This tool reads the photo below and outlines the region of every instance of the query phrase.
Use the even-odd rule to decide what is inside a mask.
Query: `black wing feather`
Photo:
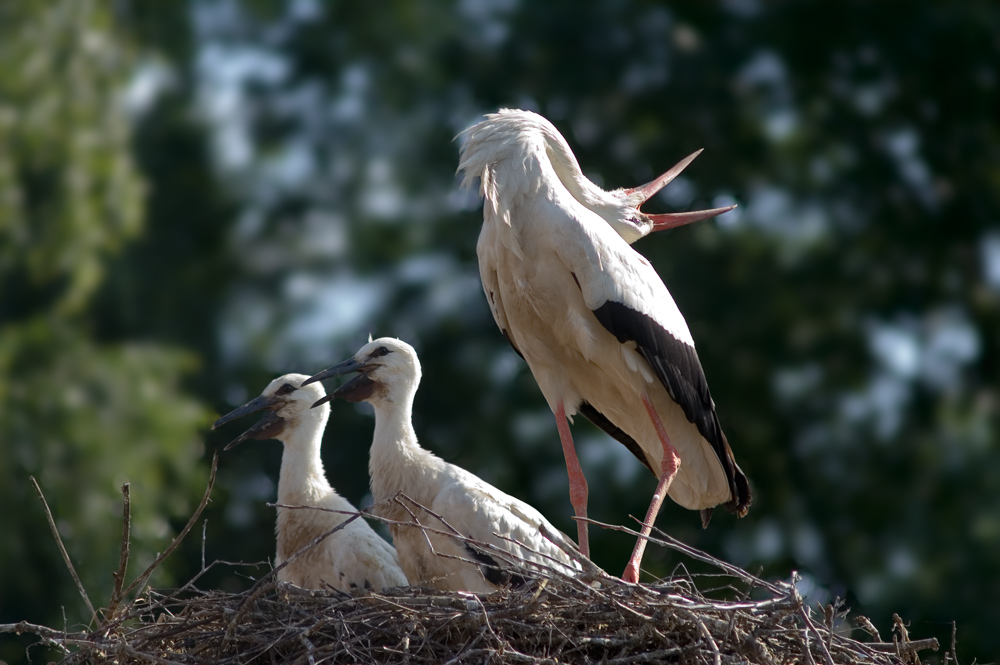
[[[472,558],[481,563],[480,568],[486,580],[496,586],[503,586],[508,585],[514,588],[522,586],[527,582],[527,579],[501,567],[497,560],[488,554],[466,542],[465,548]]]
[[[703,370],[694,347],[676,338],[649,316],[634,310],[621,303],[609,300],[593,311],[599,322],[622,343],[635,342],[637,350],[650,365],[675,402],[681,407],[689,421],[695,425],[701,434],[712,446],[728,477],[732,500],[725,505],[728,510],[742,516],[746,513],[751,501],[748,481],[736,463],[719,421]]]

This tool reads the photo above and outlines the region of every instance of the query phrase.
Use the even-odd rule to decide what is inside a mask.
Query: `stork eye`
[[[386,355],[390,353],[390,350],[384,346],[381,346],[371,352],[370,357],[374,358],[375,357],[381,357]]]
[[[276,394],[281,395],[286,395],[296,390],[296,386],[295,386],[290,383],[284,383],[276,392]]]

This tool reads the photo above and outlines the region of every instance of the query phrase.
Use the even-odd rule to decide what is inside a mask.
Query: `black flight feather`
[[[725,506],[728,510],[741,516],[745,514],[751,501],[748,481],[736,463],[719,421],[703,370],[694,347],[676,338],[649,316],[634,310],[621,303],[609,300],[593,311],[599,322],[622,343],[635,342],[637,350],[650,365],[675,402],[681,407],[689,421],[697,427],[700,433],[712,446],[721,463],[729,481],[731,500]]]
[[[491,556],[466,542],[465,548],[472,558],[482,564],[480,568],[486,580],[491,583],[497,586],[509,585],[514,588],[519,587],[525,584],[527,580],[523,577],[510,572],[501,568],[498,562]]]

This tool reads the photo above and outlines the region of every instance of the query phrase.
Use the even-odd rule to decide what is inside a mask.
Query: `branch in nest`
[[[155,570],[178,546],[197,521],[208,502],[215,482],[218,462],[218,451],[213,456],[208,483],[201,502],[181,532],[174,538],[170,544],[153,562],[143,573],[132,582],[122,595],[126,596],[136,589],[143,586]]]
[[[114,574],[114,586],[110,602],[105,614],[107,620],[112,619],[123,597],[123,588],[130,551],[130,484],[126,481],[121,488],[123,499],[123,515],[122,536],[119,567]]]
[[[74,567],[56,526],[49,506],[39,485],[32,475],[29,478],[34,487],[37,494],[43,505],[50,528],[67,567],[91,615],[92,621],[95,625],[98,621],[97,614],[81,581]]]

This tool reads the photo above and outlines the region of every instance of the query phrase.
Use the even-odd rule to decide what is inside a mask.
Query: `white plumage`
[[[372,492],[377,504],[401,493],[440,516],[464,537],[491,545],[516,557],[571,573],[581,568],[565,551],[543,535],[541,529],[571,548],[573,543],[550,524],[535,508],[493,487],[466,470],[446,462],[420,446],[411,423],[412,405],[422,372],[414,348],[399,340],[384,337],[365,344],[352,358],[313,376],[309,382],[353,372],[361,373],[319,402],[340,397],[352,402],[367,401],[374,406],[376,420],[369,465]],[[502,554],[443,535],[408,526],[390,526],[401,564],[411,584],[427,585],[438,589],[489,592],[506,583],[517,584],[521,578],[510,570]],[[379,511],[380,516],[402,522],[412,521],[411,513],[393,502]],[[414,514],[422,524],[435,530],[448,531],[439,521],[415,508]],[[428,547],[428,538],[432,544],[437,557]]]
[[[308,506],[339,511],[357,512],[356,508],[333,489],[326,478],[320,454],[323,433],[329,416],[329,407],[310,408],[326,394],[320,384],[301,386],[308,377],[301,374],[287,374],[272,381],[259,397],[217,420],[212,429],[249,413],[265,410],[269,411],[258,423],[229,444],[226,450],[248,439],[279,439],[284,445],[278,488],[278,504],[286,506]],[[394,548],[372,530],[363,518],[357,518],[293,560],[278,572],[278,579],[306,588],[317,589],[327,586],[343,591],[362,588],[379,589],[406,585],[408,580],[399,566]],[[306,508],[279,508],[275,528],[277,546],[275,566],[279,566],[314,540],[349,519],[350,515]]]
[[[566,420],[580,412],[629,448],[660,480],[642,530],[648,534],[665,492],[680,505],[701,511],[705,525],[714,506],[721,504],[742,516],[750,504],[750,488],[725,439],[687,324],[653,267],[627,244],[657,227],[636,208],[642,200],[664,177],[639,190],[602,191],[583,176],[567,145],[552,125],[536,114],[504,110],[465,130],[459,170],[464,172],[466,186],[480,177],[485,219],[477,247],[482,282],[495,321],[514,348],[526,360],[556,418],[569,472],[571,501],[578,516],[586,517],[587,488]],[[645,540],[640,539],[622,578],[636,582]],[[581,550],[587,554],[586,523],[578,522]],[[700,211],[686,221],[701,218],[717,211]]]

